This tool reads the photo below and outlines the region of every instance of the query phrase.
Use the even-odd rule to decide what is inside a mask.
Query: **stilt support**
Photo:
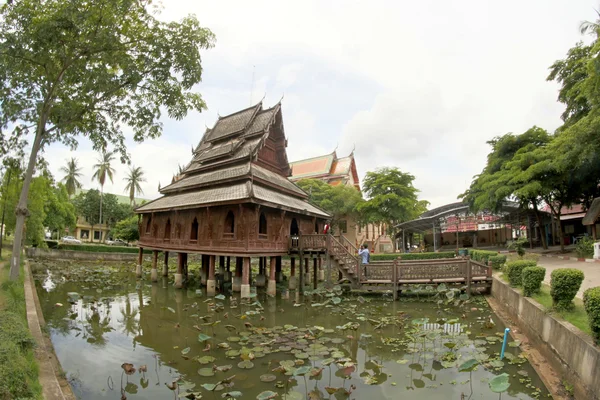
[[[177,253],[178,257],[177,262],[177,272],[175,275],[175,282],[174,286],[179,289],[182,288],[183,284],[183,272],[185,260],[187,254],[181,253]]]
[[[143,248],[141,247],[139,248],[138,257],[138,262],[136,268],[136,276],[137,278],[141,278],[142,276],[142,272],[143,252]]]
[[[271,256],[270,261],[269,279],[268,281],[267,294],[271,296],[275,296],[276,294],[276,266],[277,262],[276,257],[272,257]]]
[[[242,282],[240,290],[242,299],[243,298],[249,298],[250,296],[250,261],[251,261],[249,257],[244,257],[243,259],[243,263]]]
[[[240,292],[241,290],[242,280],[243,258],[241,257],[236,257],[236,262],[235,275],[233,278],[232,286],[232,290],[235,292]]]
[[[207,283],[207,295],[210,296],[214,296],[216,293],[215,267],[215,265],[216,258],[214,255],[210,255],[212,256],[209,256],[209,269]]]
[[[288,288],[291,290],[295,290],[298,286],[298,281],[296,276],[295,275],[295,264],[296,259],[292,256],[290,260],[291,265],[290,270],[290,276],[288,284]]]
[[[164,253],[164,262],[162,276],[168,276],[168,263],[169,253],[170,252],[166,251]]]
[[[158,273],[157,269],[158,257],[158,250],[153,250],[152,259],[151,277],[151,281],[153,282],[157,282],[158,280]]]

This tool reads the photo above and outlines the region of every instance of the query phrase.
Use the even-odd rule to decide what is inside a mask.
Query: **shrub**
[[[507,257],[506,255],[496,255],[494,256],[489,256],[488,261],[492,263],[492,268],[496,270],[501,270],[505,263],[506,263]]]
[[[468,251],[470,256],[473,260],[487,264],[489,257],[496,256],[498,256],[498,252],[485,250],[474,250],[472,249]]]
[[[540,292],[542,283],[545,277],[546,269],[541,267],[535,266],[525,267],[522,271],[522,278],[523,292],[524,296],[529,297],[536,293]]]
[[[584,273],[580,270],[568,268],[555,269],[551,274],[551,296],[553,300],[553,306],[558,309],[568,309],[572,307],[572,301],[576,295],[584,279]]]
[[[455,251],[445,251],[443,252],[438,252],[416,253],[405,253],[394,255],[402,260],[419,260],[432,259],[451,258],[455,258]]]
[[[591,331],[596,341],[596,343],[600,343],[600,287],[595,287],[585,290],[583,297],[585,310],[587,314]]]
[[[594,253],[594,241],[590,236],[585,236],[577,241],[576,246],[576,252],[579,258],[592,258]]]
[[[107,245],[84,245],[86,244],[79,245],[63,244],[59,244],[58,247],[59,250],[84,251],[89,252],[95,252],[118,253],[138,253],[138,248],[136,247],[109,246]],[[149,254],[152,252],[149,250],[144,250],[144,254]]]
[[[524,245],[528,243],[528,239],[526,238],[519,238],[511,243],[507,246],[509,250],[516,250],[517,254],[521,257],[522,257],[526,254]]]
[[[509,282],[511,286],[520,286],[522,283],[522,272],[524,268],[536,266],[536,262],[531,260],[517,260],[506,263],[504,267],[504,271],[508,278]]]

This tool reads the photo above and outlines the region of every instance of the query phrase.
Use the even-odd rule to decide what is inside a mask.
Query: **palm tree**
[[[130,205],[135,205],[135,196],[136,192],[139,194],[144,194],[140,184],[141,182],[145,182],[144,173],[141,167],[136,167],[132,166],[130,170],[129,175],[124,179],[127,183],[125,188],[125,192],[129,191]]]
[[[61,167],[61,172],[65,173],[65,177],[61,181],[65,183],[67,192],[70,198],[75,194],[76,190],[82,187],[82,183],[78,180],[82,177],[81,169],[78,165],[78,161],[76,158],[72,158],[68,161],[66,166]]]
[[[100,208],[99,223],[102,224],[102,210],[103,188],[107,175],[110,180],[112,184],[115,171],[110,165],[113,160],[114,162],[114,152],[109,152],[103,151],[100,158],[96,160],[98,162],[94,167],[95,171],[92,180],[96,180],[100,183],[101,187]]]

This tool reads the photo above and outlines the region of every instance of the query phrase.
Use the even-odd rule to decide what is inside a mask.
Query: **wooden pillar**
[[[313,289],[317,289],[318,287],[318,263],[317,258],[313,258]]]
[[[467,294],[470,299],[471,294],[472,274],[472,269],[470,257],[466,259],[466,276],[467,290]]]
[[[210,254],[209,259],[209,268],[207,282],[207,295],[210,296],[214,296],[216,293],[215,267],[216,257],[217,256],[211,255]]]
[[[267,289],[267,294],[271,296],[275,296],[276,294],[276,276],[275,278],[276,270],[276,257],[271,256],[273,257],[270,257],[270,264],[269,277]]]
[[[143,249],[144,248],[140,247],[138,253],[138,262],[136,268],[136,274],[137,278],[141,278],[142,276],[142,271],[143,253]]]
[[[236,261],[235,276],[233,277],[232,290],[235,292],[240,292],[241,290],[242,280],[243,258],[238,256],[236,256]]]
[[[182,288],[183,275],[183,271],[185,259],[185,253],[177,253],[177,271],[175,275],[175,288]]]
[[[304,261],[304,267],[302,270],[303,273],[305,278],[305,283],[310,285],[310,271],[309,258],[305,258]]]
[[[281,256],[277,256],[276,259],[276,266],[275,279],[277,283],[281,282],[282,280],[283,275],[282,272],[282,258]]]
[[[298,285],[298,279],[295,275],[296,258],[292,256],[290,259],[290,275],[288,285],[289,290],[293,290],[297,289]]]
[[[168,276],[168,263],[169,253],[170,252],[166,251],[164,253],[164,258],[163,271],[162,275],[164,276]]]
[[[158,280],[157,264],[158,260],[158,250],[153,250],[152,257],[151,279],[152,282],[157,282]]]
[[[225,270],[225,258],[224,256],[220,256],[219,259],[219,273],[224,274]]]
[[[321,256],[320,258],[319,256],[318,261],[319,280],[320,281],[324,281],[325,279],[325,272],[323,268],[323,264],[322,262],[323,260]]]
[[[187,282],[188,278],[188,255],[187,253],[183,253],[182,255],[183,259],[183,276]]]
[[[305,276],[303,262],[304,258],[302,252],[300,252],[299,257],[298,267],[299,272],[298,277],[298,286],[297,284],[298,291],[297,295],[302,294],[303,294],[304,290],[304,280]]]
[[[244,257],[243,260],[242,282],[240,290],[242,298],[246,298],[250,297],[250,269],[251,259],[248,257]]]

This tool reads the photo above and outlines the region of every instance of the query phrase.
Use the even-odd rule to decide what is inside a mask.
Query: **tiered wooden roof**
[[[160,190],[163,196],[136,209],[137,213],[146,213],[226,204],[253,203],[316,217],[329,218],[329,214],[307,202],[308,195],[288,179],[291,172],[285,149],[287,142],[285,138],[280,102],[269,109],[262,109],[262,102],[256,105],[224,117],[220,117],[212,129],[207,129],[203,137],[193,153],[193,157],[178,180]]]
[[[332,185],[337,185],[341,184],[346,185],[350,180],[359,191],[360,189],[359,180],[353,153],[346,157],[338,158],[335,151],[329,154],[317,157],[296,161],[291,163],[292,173],[291,181],[297,181],[303,179],[320,179]]]

